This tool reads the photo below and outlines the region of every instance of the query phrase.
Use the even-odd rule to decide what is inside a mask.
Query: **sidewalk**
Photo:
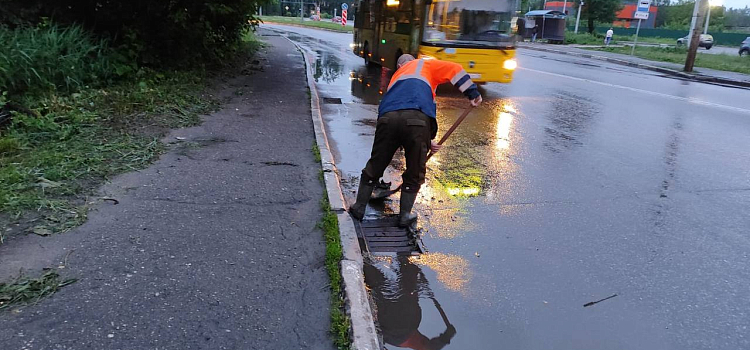
[[[104,196],[119,200],[119,204],[105,203],[94,207],[86,224],[68,233],[46,237],[32,235],[0,247],[0,279],[28,267],[53,267],[65,277],[80,280],[37,304],[0,313],[0,344],[6,349],[334,349],[329,334],[329,281],[324,267],[325,245],[321,231],[315,227],[322,215],[319,203],[325,191],[318,178],[320,168],[311,151],[314,140],[304,62],[294,45],[282,37],[267,37],[269,48],[258,57],[262,71],[255,65],[217,83],[215,93],[224,104],[223,109],[205,118],[202,126],[175,130],[165,138],[171,150],[148,169],[119,176],[101,190]]]
[[[519,43],[517,47],[525,49],[577,56],[587,58],[600,60],[618,64],[632,66],[675,76],[686,79],[705,82],[716,83],[745,87],[750,87],[750,75],[740,73],[723,71],[699,67],[695,67],[694,73],[686,73],[682,71],[684,65],[666,62],[653,61],[627,55],[603,51],[594,51],[563,45],[554,45],[539,43]]]

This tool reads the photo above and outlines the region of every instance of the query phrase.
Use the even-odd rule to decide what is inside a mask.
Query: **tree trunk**
[[[590,16],[588,18],[588,32],[591,34],[595,33],[594,32],[594,18]]]

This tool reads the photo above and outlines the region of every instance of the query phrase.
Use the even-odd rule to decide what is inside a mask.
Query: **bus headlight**
[[[517,61],[514,59],[508,59],[503,62],[503,68],[509,70],[515,70],[517,67]]]

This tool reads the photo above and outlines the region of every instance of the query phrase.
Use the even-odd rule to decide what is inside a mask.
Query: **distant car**
[[[310,20],[315,21],[319,21],[321,20],[320,16],[316,15],[311,15],[310,18]]]
[[[342,17],[340,16],[336,16],[332,18],[332,22],[337,23],[341,23],[342,21]]]
[[[707,49],[708,51],[713,45],[713,38],[711,35],[707,34],[700,34],[699,43],[699,47],[703,47]],[[689,44],[688,40],[688,36],[685,37],[677,39],[677,45],[679,46],[684,45],[688,45]]]
[[[750,37],[747,37],[741,44],[741,46],[739,51],[739,55],[742,56],[746,56],[750,55]]]

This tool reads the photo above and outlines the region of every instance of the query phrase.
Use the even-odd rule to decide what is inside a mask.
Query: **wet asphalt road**
[[[426,254],[419,259],[378,258],[366,271],[388,348],[514,349],[749,349],[750,341],[750,161],[750,91],[678,80],[623,66],[545,53],[519,51],[519,66],[512,85],[488,84],[482,88],[486,103],[472,114],[430,164],[428,179],[418,202]],[[388,82],[387,72],[363,67],[361,59],[349,52],[350,35],[288,27],[290,37],[318,55],[316,79],[321,97],[330,99],[322,106],[346,192],[350,197],[370,151],[380,85]],[[447,89],[438,93],[438,118],[444,131],[468,103],[458,94]],[[370,208],[371,217],[398,207],[395,197],[382,208]],[[393,171],[386,176],[399,182]]]

